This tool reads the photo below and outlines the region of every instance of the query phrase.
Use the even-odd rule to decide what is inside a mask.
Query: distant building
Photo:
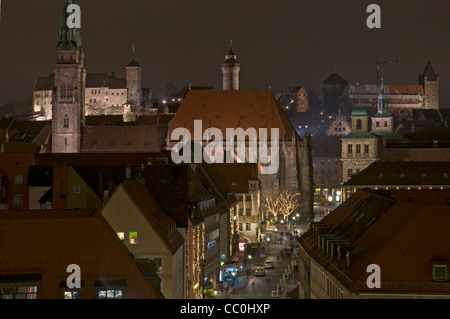
[[[423,72],[419,77],[419,83],[416,85],[386,85],[385,89],[388,101],[387,110],[393,114],[397,115],[402,114],[411,114],[413,110],[422,109],[439,109],[439,76],[435,72],[430,61],[428,61]],[[379,92],[377,85],[350,85],[348,89],[349,102],[355,104],[359,103],[367,109],[371,113],[376,109],[377,101],[377,96]]]
[[[271,150],[271,129],[278,129],[279,134],[278,146],[279,166],[276,174],[261,174],[262,165],[269,166],[269,164],[261,164],[261,159],[258,154],[258,177],[262,185],[262,194],[263,198],[267,192],[288,189],[302,189],[304,204],[303,208],[308,215],[312,209],[312,167],[310,155],[310,137],[306,136],[302,139],[295,131],[271,92],[267,90],[231,90],[221,91],[191,90],[188,94],[171,122],[168,137],[167,149],[172,150],[181,140],[180,136],[175,136],[172,140],[172,132],[178,128],[186,129],[191,137],[186,136],[186,140],[199,142],[204,147],[211,142],[202,136],[197,136],[194,131],[194,120],[202,120],[202,130],[215,127],[223,133],[223,152],[222,156],[224,161],[228,158],[233,158],[235,162],[249,162],[249,147],[245,148],[245,160],[238,151],[236,143],[232,145],[226,136],[227,129],[235,129],[242,128],[247,135],[249,129],[255,129],[257,136],[257,141],[264,140],[264,136],[259,136],[259,130],[263,128],[267,129],[267,145]]]
[[[301,86],[296,86],[288,93],[283,92],[276,95],[277,100],[281,107],[284,111],[291,110],[292,112],[303,113],[311,111],[308,101],[308,92],[305,87]]]
[[[327,115],[332,114],[338,114],[339,110],[344,111],[346,104],[346,100],[348,89],[348,84],[349,82],[337,73],[332,73],[327,79],[323,81],[323,93],[324,97],[323,110]]]
[[[348,121],[346,116],[342,114],[338,114],[340,115],[333,116],[328,128],[325,133],[329,136],[339,136],[341,137],[346,135],[350,133],[351,131],[351,125]]]
[[[352,128],[352,132],[342,137],[342,154],[341,159],[343,163],[342,170],[343,168],[343,180],[344,182],[350,178],[354,174],[358,173],[367,167],[372,163],[378,160],[378,141],[377,137],[369,133],[368,124],[368,115],[366,110],[360,105],[353,110],[351,116]]]
[[[314,136],[311,138],[314,181],[315,192],[314,193],[314,201],[321,204],[332,203],[340,203],[340,183],[342,182],[343,168],[343,163],[341,160],[341,140],[339,136],[332,136],[322,135],[320,136]]]
[[[448,203],[427,205],[410,203],[371,191],[360,190],[319,222],[312,225],[308,232],[299,238],[299,298],[304,299],[374,299],[391,298],[414,299],[450,298],[449,275],[450,252],[448,226],[450,219],[450,207]],[[379,287],[368,286],[368,282],[373,284],[372,272],[368,270],[368,266],[373,264],[380,267],[381,275]],[[410,197],[416,197],[419,203],[426,194],[415,194]]]
[[[237,221],[240,239],[239,240],[240,243],[255,243],[259,241],[259,235],[264,228],[264,224],[268,218],[261,215],[261,186],[257,176],[257,168],[256,164],[247,163],[231,164],[223,164],[214,164],[219,173],[230,190],[234,192],[237,197],[238,202],[237,209]]]

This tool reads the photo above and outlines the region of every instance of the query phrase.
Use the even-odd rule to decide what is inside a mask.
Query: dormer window
[[[449,264],[447,260],[433,260],[432,263],[432,280],[435,281],[444,282],[449,281]]]

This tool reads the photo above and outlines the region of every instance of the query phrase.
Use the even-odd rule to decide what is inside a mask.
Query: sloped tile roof
[[[144,184],[138,181],[125,181],[120,185],[126,192],[130,198],[136,205],[142,214],[157,233],[168,249],[169,249],[173,255],[184,242],[183,236],[176,229],[172,231],[176,226],[176,223],[168,216],[164,213],[154,198],[151,192],[146,188]]]
[[[194,120],[202,120],[203,131],[210,127],[215,127],[221,130],[225,136],[227,128],[242,128],[245,130],[249,128],[254,128],[258,131],[259,128],[267,128],[267,135],[269,140],[272,128],[279,128],[279,140],[290,140],[294,133],[293,128],[270,90],[230,90],[226,91],[190,90],[171,122],[171,129],[182,128],[188,129],[191,133],[191,138],[194,139]]]
[[[167,134],[168,126],[140,125],[136,125],[134,126],[86,126],[83,131],[81,145],[81,152],[132,152],[155,151],[160,151],[164,149],[165,145],[165,141]]]

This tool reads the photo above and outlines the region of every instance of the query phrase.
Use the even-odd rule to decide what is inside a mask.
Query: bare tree
[[[279,200],[281,203],[282,211],[281,213],[286,220],[289,215],[290,215],[298,208],[300,207],[300,201],[301,196],[299,192],[294,192],[284,190],[286,191],[281,192],[279,196]]]
[[[283,215],[284,220],[297,209],[301,206],[300,201],[301,196],[299,192],[296,192],[285,190],[277,194],[269,194],[265,196],[264,201],[267,211],[275,216]]]

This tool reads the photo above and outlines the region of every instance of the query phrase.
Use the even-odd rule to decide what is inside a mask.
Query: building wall
[[[1,177],[4,181],[2,187],[6,190],[0,193],[0,203],[4,203],[3,208],[11,210],[20,210],[27,209],[29,205],[29,191],[27,186],[28,176],[28,169],[30,165],[33,165],[34,161],[34,154],[30,153],[29,154],[25,153],[18,154],[14,153],[0,153],[0,169],[5,175]]]
[[[340,115],[334,118],[326,132],[327,136],[344,136],[350,133],[351,132],[351,128],[350,123],[349,123],[344,115]]]
[[[374,162],[378,160],[378,142],[376,138],[370,138],[342,139],[342,175],[343,177],[342,182],[346,181],[350,178],[352,174],[355,174],[364,169]],[[349,145],[352,145],[352,153],[349,153]],[[360,148],[360,153],[357,153],[358,144]],[[368,152],[366,152],[366,145],[369,147]]]
[[[86,183],[76,172],[72,167],[69,167],[67,171],[67,184],[66,199],[67,197],[66,208],[71,209],[84,208],[82,209],[90,208],[101,209],[103,205],[102,201],[97,195]]]
[[[205,258],[204,277],[215,285],[218,282],[220,270],[220,240],[221,236],[220,231],[220,214],[218,210],[216,213],[210,213],[206,216],[204,216],[205,224]]]
[[[203,222],[195,225],[193,225],[189,222],[185,241],[186,253],[186,262],[185,266],[186,280],[186,298],[191,299],[201,299],[202,295],[201,286],[203,282],[204,274],[204,266],[201,261],[204,260],[205,246],[205,226]]]
[[[158,274],[161,279],[161,291],[167,299],[177,298],[182,294],[184,285],[183,280],[174,281],[184,277],[183,260],[182,245],[174,255],[166,247],[155,230],[151,227],[146,219],[131,200],[126,192],[120,186],[110,198],[102,211],[102,214],[114,230],[118,233],[124,233],[124,243],[133,255],[137,258],[147,258],[151,259],[162,258],[162,266],[159,270]],[[137,232],[137,244],[133,244],[129,241],[128,237],[129,232]]]
[[[437,81],[429,81],[425,79],[424,87],[426,96],[425,97],[425,108],[428,109],[438,109],[439,107],[439,78],[437,78]]]
[[[5,275],[19,275],[40,274],[42,278],[38,293],[38,298],[45,299],[62,299],[62,291],[59,284],[65,284],[69,274],[66,267],[71,264],[79,264],[81,271],[81,280],[84,285],[83,292],[83,299],[96,299],[94,283],[118,280],[126,282],[125,299],[147,299],[156,298],[154,291],[134,263],[130,255],[116,237],[104,220],[100,219],[90,220],[90,218],[67,218],[63,219],[43,218],[44,219],[34,218],[30,220],[12,220],[4,219],[0,220],[0,242],[9,243],[0,250],[0,274]],[[77,212],[73,212],[75,217]]]
[[[249,242],[254,243],[260,241],[261,225],[261,194],[258,180],[253,180],[248,182],[249,184],[249,193],[240,193],[236,194],[238,199],[237,212],[237,219],[240,238],[240,242]]]

